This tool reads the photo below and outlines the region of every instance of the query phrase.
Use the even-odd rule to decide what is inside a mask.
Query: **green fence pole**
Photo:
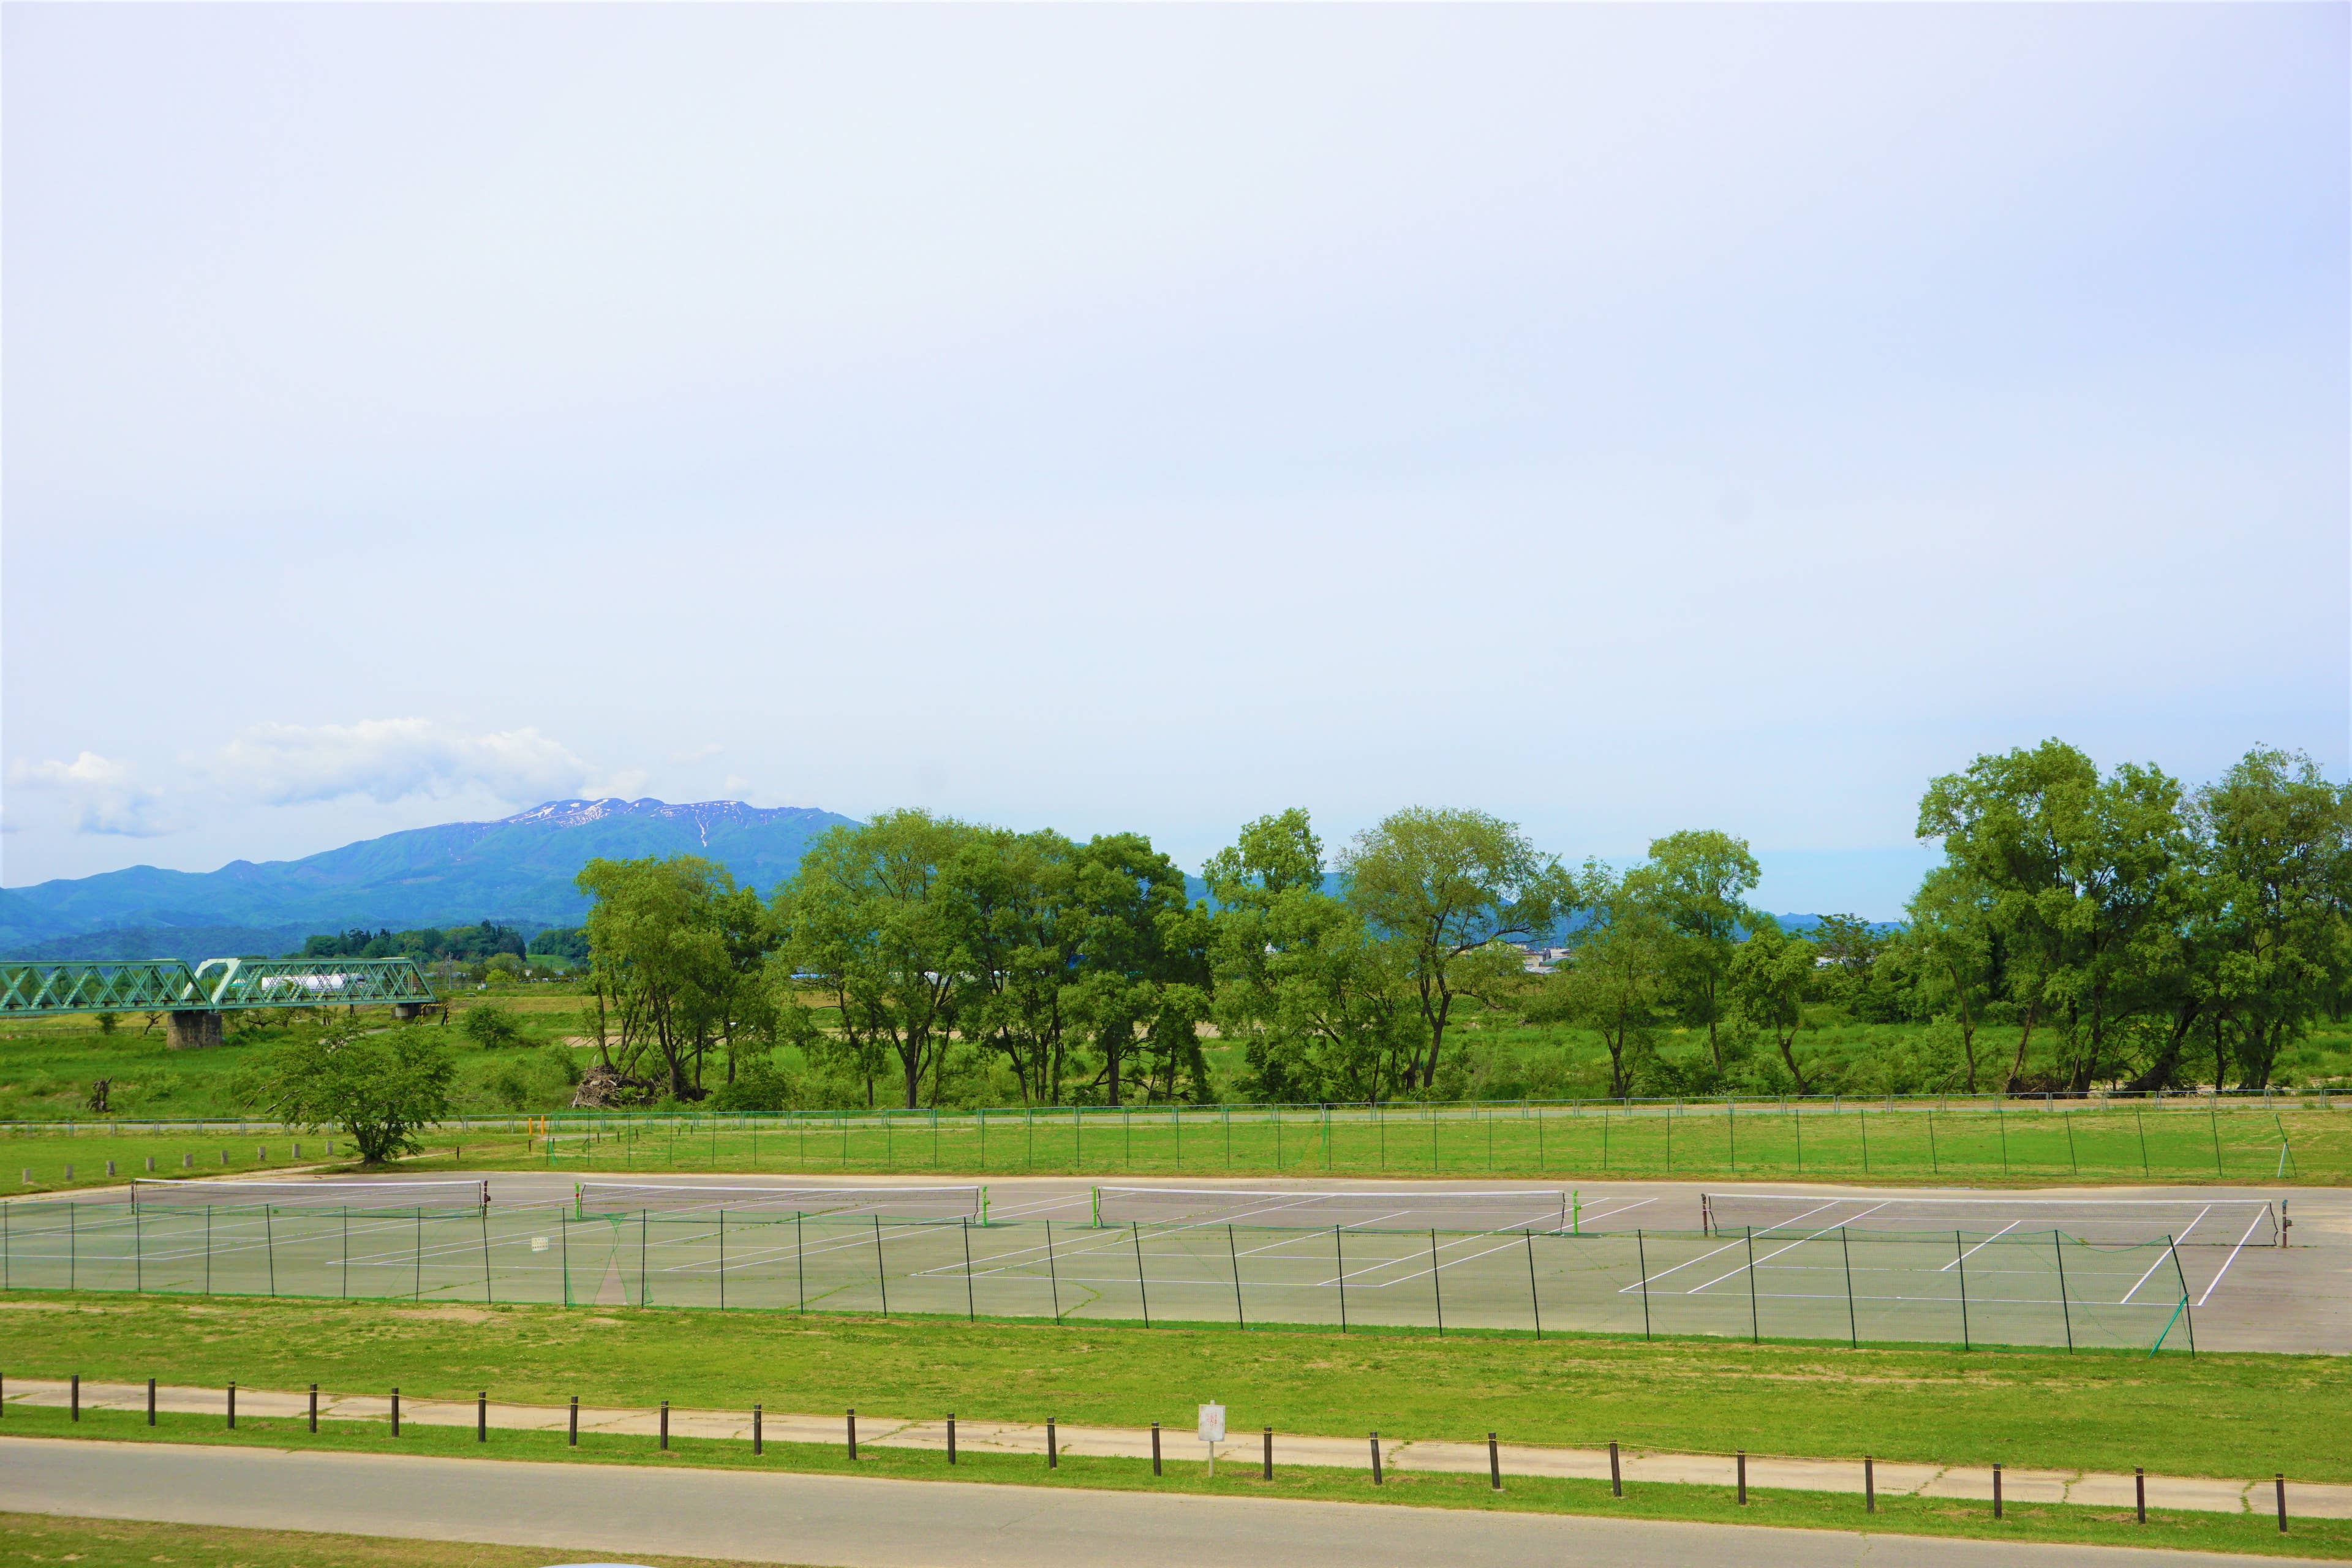
[[[262,1205],[265,1221],[266,1255],[268,1259],[269,1293],[274,1299],[275,1293],[274,1248],[274,1226],[271,1215],[271,1206],[265,1202]]]
[[[2217,1178],[2222,1174],[2222,1156],[2218,1132],[2218,1085],[2216,1095],[2209,1105],[2211,1120],[2211,1130]],[[2193,1329],[2192,1325],[2192,1344],[2193,1341]]]
[[[726,1266],[724,1246],[724,1211],[722,1207],[717,1211],[718,1235],[719,1289],[719,1309],[723,1311],[725,1307]]]
[[[806,1310],[803,1214],[796,1210],[794,1215],[795,1235],[795,1265],[799,1310],[804,1313]]]
[[[485,1300],[487,1304],[494,1301],[493,1283],[491,1272],[488,1230],[488,1207],[486,1204],[479,1208],[481,1249],[484,1269]]]
[[[1246,1320],[1244,1309],[1242,1284],[1239,1273],[1237,1255],[1234,1238],[1234,1227],[1229,1223],[1226,1227],[1228,1236],[1229,1259],[1235,1296],[1237,1326],[1241,1331],[1246,1331]]]
[[[1438,1335],[1443,1338],[1444,1334],[1442,1302],[1442,1284],[1437,1247],[1436,1230],[1433,1227],[1430,1233],[1433,1300]]]
[[[2182,1291],[2182,1311],[2189,1338],[2192,1360],[2196,1355],[2193,1309],[2189,1302],[2189,1295],[2179,1262],[2174,1237],[2168,1236],[2166,1245],[2176,1268],[2176,1279]]]
[[[1861,1139],[1863,1171],[1866,1175],[1869,1172],[1869,1157],[1867,1144],[1867,1131],[1866,1110],[1857,1106],[1857,1112]]]
[[[1753,1226],[1746,1227],[1747,1272],[1751,1300],[1751,1343],[1760,1342],[1760,1320],[1758,1309],[1756,1273],[1752,1247]]]
[[[573,1305],[570,1284],[568,1256],[568,1227],[572,1216],[559,1210],[560,1266],[562,1272],[562,1300],[566,1308]]]
[[[1955,1235],[1957,1268],[1958,1272],[1960,1306],[1964,1351],[1971,1348],[1968,1318],[1965,1266],[1965,1251],[1960,1232],[1956,1230]]]
[[[1647,1288],[1648,1277],[1646,1269],[1645,1248],[1642,1228],[1637,1226],[1636,1234],[1637,1250],[1637,1265],[1644,1325],[1644,1338],[1647,1342],[1652,1336],[1650,1299]]]
[[[414,1211],[415,1223],[414,1261],[415,1273],[413,1300],[421,1300],[421,1280],[423,1252],[422,1237],[423,1210],[419,1207]]]
[[[348,1205],[341,1209],[341,1251],[340,1297],[348,1300],[349,1241],[349,1215]]]
[[[1842,1225],[1839,1228],[1845,1279],[1845,1288],[1849,1308],[1850,1348],[1858,1347],[1858,1333],[1851,1268],[1850,1245],[1847,1227]]]
[[[2071,1313],[2063,1260],[2063,1232],[2053,1228],[2053,1253],[2061,1292],[2062,1313],[2064,1322],[2067,1345],[2070,1354],[2074,1352],[2074,1347],[2071,1331]]]
[[[1728,1147],[1730,1170],[1736,1175],[1738,1170],[1736,1135],[1736,1103],[1727,1099],[1727,1123],[1728,1131]]]

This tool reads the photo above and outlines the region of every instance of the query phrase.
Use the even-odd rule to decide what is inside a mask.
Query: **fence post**
[[[1756,1275],[1752,1247],[1753,1225],[1746,1227],[1745,1240],[1747,1262],[1746,1273],[1748,1280],[1751,1301],[1751,1343],[1760,1342],[1760,1324],[1757,1298]]]
[[[966,1263],[968,1321],[976,1321],[976,1308],[974,1279],[970,1248],[970,1216],[961,1216],[963,1248]]]
[[[794,1215],[796,1286],[798,1296],[798,1310],[804,1313],[806,1310],[803,1214],[796,1209]]]
[[[274,1298],[275,1292],[274,1249],[274,1226],[271,1216],[271,1205],[265,1201],[262,1205],[265,1218],[265,1239],[268,1270],[268,1293]]]
[[[1442,1302],[1442,1289],[1437,1246],[1436,1230],[1433,1227],[1430,1233],[1433,1300],[1435,1308],[1436,1324],[1439,1337],[1443,1338],[1444,1333]]]
[[[2071,1313],[2063,1260],[2063,1232],[2053,1228],[2053,1250],[2061,1292],[2062,1315],[2064,1322],[2067,1345],[2070,1354],[2074,1352],[2074,1346],[2071,1331]]]
[[[1645,1250],[1642,1228],[1637,1226],[1636,1234],[1637,1250],[1637,1267],[1643,1308],[1645,1341],[1652,1339],[1650,1300],[1647,1287],[1648,1277],[1646,1269]]]
[[[1839,1227],[1845,1278],[1845,1286],[1849,1307],[1850,1348],[1858,1348],[1858,1328],[1853,1288],[1848,1227],[1843,1225]]]
[[[1971,1348],[1968,1318],[1965,1264],[1966,1254],[1960,1231],[1955,1230],[1956,1263],[1958,1274],[1959,1296],[1964,1351]]]
[[[1865,1511],[1871,1513],[1875,1512],[1874,1469],[1873,1458],[1865,1454],[1864,1460],[1865,1492]]]
[[[485,1300],[487,1305],[494,1300],[487,1223],[488,1211],[487,1204],[479,1208],[481,1246],[484,1271]]]
[[[1131,1221],[1131,1234],[1138,1274],[1139,1293],[1144,1326],[1148,1328],[1150,1324],[1148,1298],[1148,1289],[1140,1249],[1139,1221]]]
[[[888,1314],[887,1292],[887,1275],[885,1268],[882,1238],[878,1212],[872,1216],[877,1268],[877,1285],[881,1300],[882,1315],[887,1318]]]
[[[1237,1253],[1235,1249],[1232,1224],[1226,1226],[1228,1235],[1229,1257],[1235,1295],[1237,1325],[1245,1332],[1246,1325],[1242,1286],[1238,1268]]]
[[[1619,1446],[1616,1440],[1611,1440],[1608,1446],[1612,1496],[1620,1498],[1623,1496],[1620,1461]]]
[[[2166,1241],[2168,1254],[2176,1267],[2176,1278],[2182,1290],[2182,1310],[2189,1337],[2192,1360],[2196,1355],[2193,1312],[2189,1292],[2178,1256],[2176,1241],[2168,1235]]]
[[[1532,1250],[1532,1230],[1522,1230],[1526,1247],[1530,1286],[1531,1310],[1533,1318],[1536,1340],[1540,1342],[1541,1336],[1540,1304]]]
[[[1349,1331],[1345,1299],[1346,1272],[1340,1226],[1336,1224],[1333,1227],[1335,1253],[1335,1267],[1338,1288],[1339,1318],[1343,1334]]]
[[[1058,1325],[1062,1320],[1058,1299],[1058,1279],[1050,1219],[1045,1221],[1045,1228],[1046,1253],[1049,1268],[1049,1279],[1052,1289],[1055,1321]]]

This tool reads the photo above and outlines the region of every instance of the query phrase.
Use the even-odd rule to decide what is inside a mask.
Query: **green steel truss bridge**
[[[437,1001],[415,962],[405,958],[370,960],[266,960],[226,958],[191,963],[180,960],[0,962],[0,1018],[102,1012],[146,1012],[173,1015],[213,1015],[230,1009],[332,1005],[389,1005],[406,1017]]]

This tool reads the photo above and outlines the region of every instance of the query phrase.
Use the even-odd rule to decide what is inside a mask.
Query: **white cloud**
[[[70,763],[53,760],[14,763],[8,773],[13,785],[60,795],[67,800],[78,832],[148,838],[174,831],[179,825],[165,814],[159,793],[137,782],[129,765],[84,750]]]
[[[730,798],[740,798],[751,788],[751,781],[744,776],[730,773],[721,782],[720,788],[722,793]]]
[[[247,730],[219,752],[213,769],[222,788],[278,805],[362,796],[386,803],[420,795],[440,797],[477,789],[499,799],[525,804],[580,794],[589,778],[589,765],[562,743],[529,727],[474,735],[426,719],[364,720],[350,725],[265,724]]]

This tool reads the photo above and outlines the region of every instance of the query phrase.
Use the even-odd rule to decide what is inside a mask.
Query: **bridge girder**
[[[0,962],[0,1017],[103,1012],[183,1012],[332,1005],[413,1006],[438,1002],[415,962],[406,958],[371,960],[260,960],[209,959],[193,966],[182,960]]]

